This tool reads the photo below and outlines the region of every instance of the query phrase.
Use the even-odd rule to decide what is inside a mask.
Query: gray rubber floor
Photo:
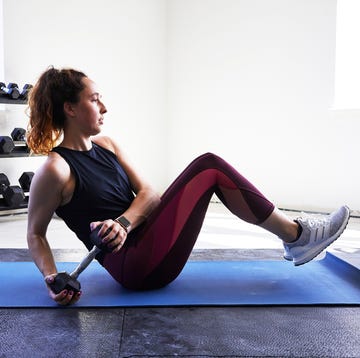
[[[1,310],[1,357],[8,357],[359,357],[360,352],[359,331],[359,314],[357,308],[324,307],[310,308],[301,307],[233,308],[185,308],[100,309],[53,310],[45,309],[22,309]]]
[[[107,357],[331,357],[335,358],[360,357],[360,306],[268,306],[264,307],[224,307],[112,308],[90,309],[79,308],[13,309],[0,309],[0,357]],[[200,245],[192,253],[190,260],[282,260],[282,250],[279,245],[278,239],[244,226],[236,227],[238,220],[215,211],[206,221],[199,239]],[[0,261],[30,261],[26,245],[26,217],[0,218]],[[49,231],[56,261],[80,261],[85,251],[69,234],[60,221],[54,220]],[[332,252],[360,267],[360,222],[352,220],[342,238],[332,246]],[[221,249],[215,248],[220,241]]]
[[[286,306],[288,307],[209,307],[141,308],[63,309],[0,309],[0,357],[246,357],[360,357],[360,307],[323,306],[309,307]],[[280,258],[281,250],[195,250],[191,257],[192,260],[205,259],[215,260],[228,259],[242,259],[246,260]],[[0,261],[25,261],[30,259],[26,250],[18,249],[1,249],[0,254]],[[82,251],[55,250],[56,260],[79,260],[82,255]]]

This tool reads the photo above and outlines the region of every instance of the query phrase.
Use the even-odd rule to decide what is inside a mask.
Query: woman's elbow
[[[161,197],[160,196],[156,191],[152,191],[152,195],[151,199],[153,208],[154,209],[159,205],[161,201]]]

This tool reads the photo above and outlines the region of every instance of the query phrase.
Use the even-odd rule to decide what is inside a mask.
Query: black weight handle
[[[99,253],[103,250],[110,252],[106,244],[102,243],[102,238],[97,235],[102,226],[99,226],[93,230],[90,235],[90,238],[94,246],[90,252],[86,255],[74,270],[71,274],[65,272],[61,272],[56,275],[53,282],[49,284],[52,291],[57,294],[66,289],[75,293],[80,291],[81,287],[80,283],[77,278],[88,266],[96,256]]]

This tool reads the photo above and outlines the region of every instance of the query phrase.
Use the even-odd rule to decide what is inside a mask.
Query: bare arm
[[[56,166],[53,160],[48,159],[44,166],[39,169],[33,179],[30,190],[28,212],[28,220],[27,239],[29,250],[34,261],[43,275],[46,276],[57,272],[52,253],[46,237],[47,228],[55,210],[61,201],[61,185]]]
[[[57,272],[57,270],[51,250],[46,236],[48,225],[56,209],[64,200],[64,191],[70,180],[71,176],[70,169],[65,163],[54,156],[50,156],[43,166],[37,171],[32,181],[29,198],[27,238],[28,246],[32,257],[35,263],[46,280],[46,283],[50,283]],[[49,289],[50,296],[57,302],[61,304],[66,304],[73,303],[79,298],[69,297],[69,292],[62,292],[56,295]]]

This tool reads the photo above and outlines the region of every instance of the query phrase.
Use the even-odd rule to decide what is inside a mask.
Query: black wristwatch
[[[131,225],[130,221],[124,216],[119,216],[121,217],[116,218],[114,221],[118,222],[126,231],[127,232],[128,232]]]

